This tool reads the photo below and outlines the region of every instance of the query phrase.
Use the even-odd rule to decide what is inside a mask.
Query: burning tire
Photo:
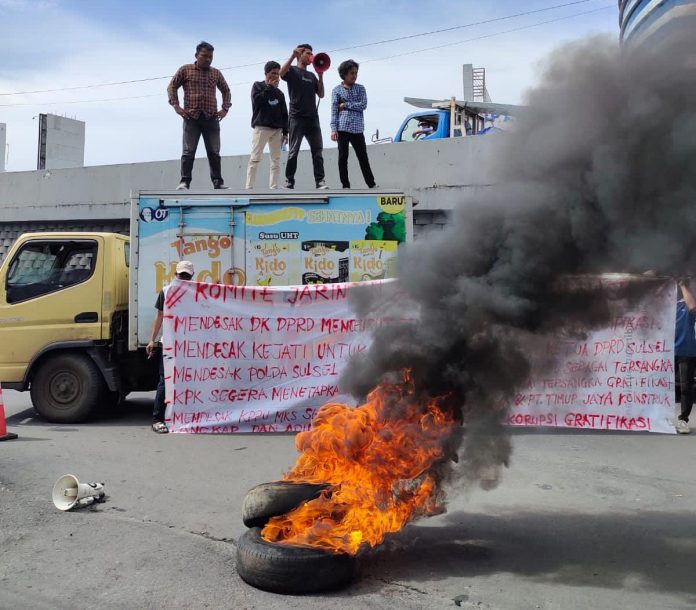
[[[294,594],[309,594],[338,589],[349,584],[354,577],[356,562],[354,556],[318,549],[276,544],[263,540],[260,535],[261,529],[257,527],[248,530],[237,542],[237,572],[244,581],[259,589],[275,593]]]
[[[329,488],[329,484],[316,484],[279,481],[258,485],[248,491],[243,502],[242,517],[244,524],[248,527],[262,527],[272,517],[285,514],[303,503],[318,497],[321,492]]]

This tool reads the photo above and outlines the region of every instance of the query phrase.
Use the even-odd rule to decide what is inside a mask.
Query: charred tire
[[[61,354],[49,358],[40,364],[31,381],[30,394],[35,409],[47,421],[55,423],[78,423],[84,421],[95,411],[104,395],[105,387],[103,377],[94,362],[87,356],[79,354]]]
[[[242,508],[242,517],[244,524],[248,527],[263,527],[271,517],[285,514],[303,503],[318,497],[321,491],[329,488],[329,484],[316,484],[280,481],[256,485],[246,493]]]
[[[354,579],[356,564],[355,556],[318,549],[275,544],[263,540],[260,535],[261,528],[251,528],[237,542],[237,572],[244,581],[259,589],[275,593],[292,594],[309,594],[338,589],[346,586]]]

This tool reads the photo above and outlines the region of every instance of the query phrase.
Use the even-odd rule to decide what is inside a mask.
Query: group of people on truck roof
[[[254,189],[257,169],[267,144],[271,162],[269,188],[278,189],[281,148],[290,140],[285,171],[285,188],[294,189],[297,159],[303,139],[307,140],[311,152],[316,189],[327,189],[322,151],[323,143],[316,98],[323,98],[325,94],[322,70],[317,75],[307,70],[313,59],[313,47],[305,42],[297,46],[282,67],[277,61],[268,61],[264,68],[264,80],[255,82],[251,89],[252,107],[251,125],[253,129],[252,147],[247,170],[246,189]],[[227,114],[231,106],[231,92],[220,70],[212,67],[214,47],[210,43],[202,42],[197,45],[194,63],[180,66],[168,86],[169,103],[183,119],[183,150],[181,160],[181,180],[176,190],[189,190],[197,145],[202,135],[209,163],[211,179],[215,189],[226,189],[222,175],[220,151],[220,122]],[[375,188],[376,184],[369,162],[364,134],[364,111],[367,106],[366,88],[356,82],[359,68],[358,62],[348,59],[337,68],[342,82],[333,89],[331,97],[331,139],[338,143],[338,168],[342,188],[350,188],[348,169],[349,144],[354,148],[367,188]],[[280,78],[287,83],[289,95],[289,112],[283,92],[279,88]],[[222,108],[218,111],[216,89],[222,93]],[[184,105],[179,105],[178,88],[184,89]]]

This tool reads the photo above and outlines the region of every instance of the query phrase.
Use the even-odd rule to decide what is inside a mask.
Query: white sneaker
[[[182,181],[178,184],[178,185],[175,190],[189,190],[189,186],[186,182]]]
[[[682,434],[689,434],[691,430],[687,422],[683,420],[679,419],[677,420],[676,429],[677,433]]]
[[[328,190],[329,188],[326,184],[324,180],[322,180],[316,184],[316,188],[319,190]]]

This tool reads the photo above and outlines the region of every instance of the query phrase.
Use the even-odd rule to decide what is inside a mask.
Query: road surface
[[[696,606],[696,467],[696,436],[671,436],[618,433],[548,432],[514,432],[512,462],[497,490],[453,490],[447,514],[412,524],[380,549],[361,558],[359,580],[350,588],[328,596],[281,597],[255,590],[240,580],[235,570],[235,541],[244,531],[239,511],[245,491],[254,484],[277,479],[294,461],[293,437],[282,435],[195,436],[154,434],[149,428],[152,394],[133,395],[116,416],[89,424],[58,426],[42,421],[31,408],[28,395],[4,391],[9,427],[20,439],[0,443],[0,608],[341,608],[378,608],[559,609],[692,608]],[[63,514],[50,501],[53,482],[68,472],[85,481],[103,481],[109,498],[105,503]]]

